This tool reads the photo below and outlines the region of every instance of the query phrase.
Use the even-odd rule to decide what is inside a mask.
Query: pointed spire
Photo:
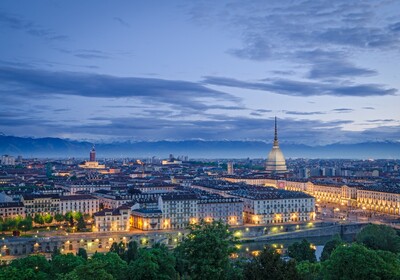
[[[277,125],[277,118],[275,115],[275,127],[274,142],[274,146],[278,146],[279,145],[278,140]]]

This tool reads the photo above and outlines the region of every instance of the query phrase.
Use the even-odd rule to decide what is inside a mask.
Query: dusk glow
[[[3,1],[0,5],[0,95],[0,132],[6,135],[38,137],[55,137],[94,141],[135,140],[263,140],[272,141],[274,116],[278,116],[282,143],[298,143],[312,145],[377,141],[400,141],[399,85],[400,43],[400,2],[394,1],[122,1],[112,1]]]

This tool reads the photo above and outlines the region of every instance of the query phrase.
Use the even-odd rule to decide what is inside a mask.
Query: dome
[[[283,173],[287,172],[287,168],[285,159],[283,154],[279,147],[279,145],[277,133],[277,121],[275,116],[275,134],[273,147],[268,156],[268,158],[266,164],[266,171],[269,173]]]
[[[274,145],[268,156],[268,158],[266,164],[266,171],[270,173],[283,173],[287,171],[287,168],[285,159],[283,154],[280,148],[279,147]]]

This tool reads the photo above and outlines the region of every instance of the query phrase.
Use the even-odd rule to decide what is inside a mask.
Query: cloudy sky
[[[173,140],[194,139],[217,140],[272,140],[274,115],[279,118],[280,138],[282,142],[316,145],[339,142],[348,143],[371,141],[400,141],[400,1],[395,0],[275,1],[160,1],[26,1],[4,0],[0,4],[0,132],[7,135],[42,137],[55,137],[101,141],[128,140]]]

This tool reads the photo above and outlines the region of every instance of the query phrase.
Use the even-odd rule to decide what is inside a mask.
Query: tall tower
[[[233,175],[234,173],[234,169],[233,162],[229,161],[227,164],[227,174],[229,175]]]
[[[96,154],[95,147],[94,144],[90,152],[90,162],[92,162],[96,161]]]
[[[266,164],[266,169],[267,173],[274,174],[280,174],[285,173],[287,172],[287,168],[285,159],[283,154],[279,147],[278,134],[277,123],[277,119],[275,116],[275,126],[274,141],[273,146],[268,156],[268,158]]]

